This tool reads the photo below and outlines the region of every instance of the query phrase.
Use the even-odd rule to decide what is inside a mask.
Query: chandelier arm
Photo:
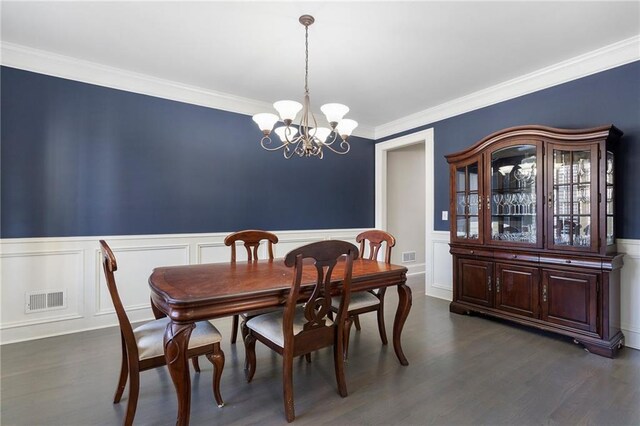
[[[350,145],[347,141],[344,140],[340,143],[339,147],[345,151],[340,151],[336,150],[333,146],[327,145],[325,145],[326,147],[335,153],[341,155],[347,154],[350,150]]]
[[[330,142],[325,142],[324,145],[327,146],[332,145],[336,140],[338,136],[338,135],[337,131],[333,130],[332,131],[330,135],[330,137],[332,133],[333,135],[333,137]]]
[[[272,143],[272,139],[268,136],[264,136],[261,140],[260,142],[263,149],[270,151],[275,151],[287,146],[289,144],[286,142],[284,142],[280,145],[276,147],[271,147],[267,146]],[[265,146],[265,141],[269,141],[268,142]]]

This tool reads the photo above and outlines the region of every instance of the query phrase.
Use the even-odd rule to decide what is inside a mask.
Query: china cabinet
[[[613,126],[576,130],[558,129],[540,126],[522,126],[503,130],[488,136],[466,150],[446,156],[450,166],[450,205],[451,235],[450,251],[453,257],[453,300],[449,309],[456,313],[477,313],[504,319],[571,337],[591,352],[612,358],[624,344],[624,337],[620,330],[620,273],[623,255],[616,252],[614,199],[614,149],[623,132]]]

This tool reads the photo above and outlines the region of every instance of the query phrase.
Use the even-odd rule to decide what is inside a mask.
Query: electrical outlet
[[[442,220],[444,221],[448,220],[448,211],[442,211]]]

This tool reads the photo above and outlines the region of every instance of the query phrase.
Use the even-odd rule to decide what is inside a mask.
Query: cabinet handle
[[[474,250],[470,250],[470,254],[473,255],[474,254]]]
[[[489,274],[488,279],[488,283],[487,281],[488,287],[488,291],[491,292],[492,290],[491,281],[491,277]]]
[[[543,298],[543,302],[547,302],[547,285],[545,284],[543,284],[542,294]]]
[[[518,256],[515,254],[513,254],[512,257],[514,259],[516,259]]]
[[[490,195],[485,196],[487,197],[487,211],[490,212],[491,210],[491,208]]]
[[[564,261],[566,262],[565,263],[569,264],[573,262],[569,259],[568,259]]]
[[[551,208],[553,207],[553,194],[554,193],[550,192],[548,198],[548,207]]]
[[[499,293],[500,293],[500,277],[499,275],[496,279],[496,292]]]

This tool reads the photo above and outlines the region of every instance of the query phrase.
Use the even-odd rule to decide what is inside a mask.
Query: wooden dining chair
[[[347,396],[346,380],[344,375],[343,342],[343,335],[349,327],[346,307],[349,303],[353,260],[358,257],[358,249],[352,243],[336,240],[329,240],[309,244],[291,251],[285,256],[285,265],[293,268],[293,281],[283,310],[257,316],[250,319],[246,322],[245,352],[248,360],[247,381],[251,383],[256,369],[255,343],[257,339],[283,357],[283,385],[284,407],[287,421],[292,422],[295,418],[293,391],[293,358],[333,345],[334,351],[334,367],[339,394],[343,397]],[[334,322],[327,317],[331,306],[331,287],[332,273],[341,256],[347,258],[339,264],[342,269],[341,303]],[[316,281],[312,288],[301,289],[304,260],[313,259],[313,265],[307,262],[307,268],[315,268]],[[300,300],[307,300],[303,305],[297,305]]]
[[[120,327],[122,348],[122,360],[120,376],[114,398],[114,403],[119,403],[129,378],[129,398],[124,424],[132,425],[135,414],[139,391],[139,372],[166,365],[163,338],[169,319],[165,317],[151,321],[139,326],[133,329],[126,313],[117,289],[114,273],[117,269],[117,263],[113,252],[104,240],[100,240],[103,262],[103,267],[108,289],[112,299]],[[224,405],[220,391],[220,381],[225,359],[224,354],[220,347],[221,335],[214,325],[206,321],[196,322],[189,342],[188,357],[195,359],[201,355],[206,355],[214,366],[213,377],[213,389],[214,397],[219,407]]]
[[[384,320],[384,300],[386,288],[380,288],[375,290],[358,292],[352,294],[348,308],[348,315],[351,319],[357,330],[361,330],[359,319],[359,315],[370,312],[377,312],[378,327],[381,340],[383,345],[388,345]],[[365,245],[368,241],[369,249],[369,254],[366,258],[370,260],[377,259],[381,247],[386,244],[385,253],[385,263],[390,264],[391,260],[391,251],[396,243],[395,237],[389,233],[379,230],[368,230],[357,235],[356,240],[360,245],[360,257],[365,259]],[[333,297],[331,312],[338,312],[341,301],[339,297]],[[349,339],[350,334],[348,331],[344,336],[346,340],[344,341],[345,359],[348,355]]]
[[[247,260],[250,262],[254,260],[258,260],[258,248],[263,240],[267,241],[268,256],[269,260],[274,260],[273,245],[278,243],[278,237],[274,234],[270,232],[259,230],[243,230],[231,234],[226,237],[224,241],[225,245],[231,247],[231,262],[236,262],[236,242],[241,240],[247,252]],[[231,343],[235,345],[239,326],[239,316],[245,321],[252,316],[254,316],[274,310],[268,309],[243,313],[239,315],[234,315],[232,320]]]

